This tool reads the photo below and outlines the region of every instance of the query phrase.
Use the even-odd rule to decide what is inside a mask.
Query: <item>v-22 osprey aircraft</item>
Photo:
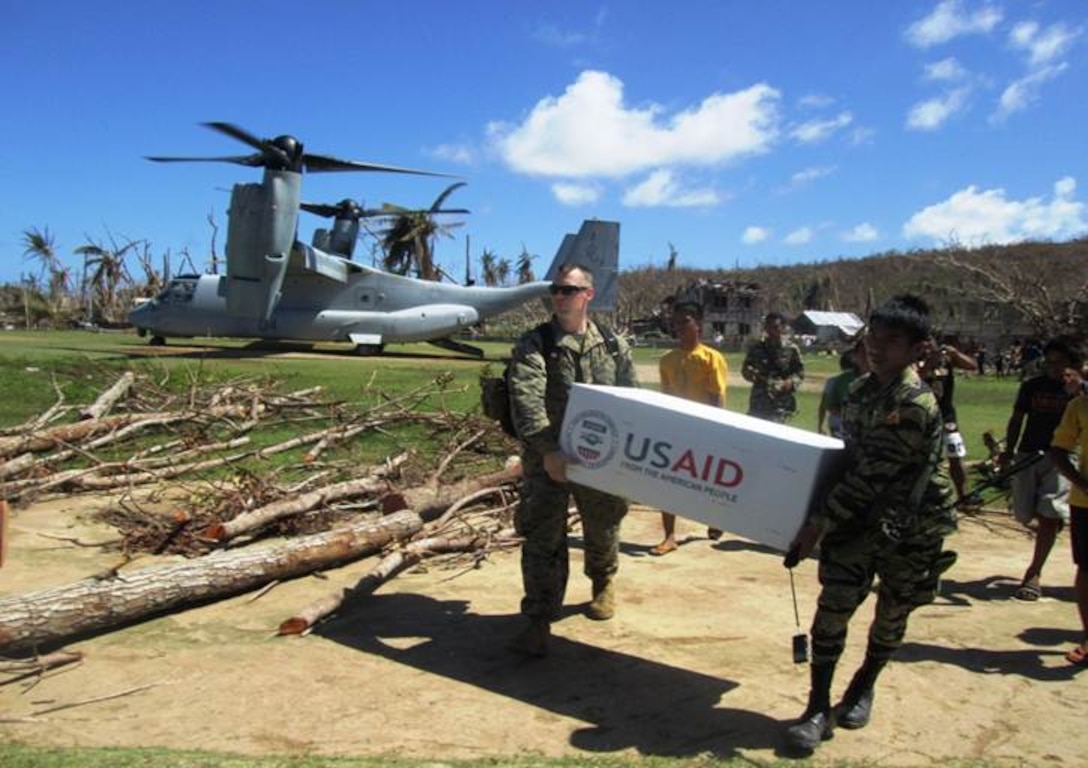
[[[130,312],[130,321],[157,346],[168,337],[220,336],[274,340],[347,341],[361,354],[378,354],[390,343],[427,341],[470,354],[482,354],[478,349],[453,341],[452,334],[531,300],[544,297],[560,264],[578,263],[593,269],[597,291],[591,310],[614,310],[617,282],[619,224],[587,219],[576,235],[565,235],[544,280],[506,288],[439,283],[393,274],[355,262],[351,257],[359,229],[360,208],[346,201],[335,209],[300,202],[302,172],[377,171],[442,176],[401,167],[349,161],[304,152],[302,143],[290,135],[264,141],[231,124],[215,122],[204,125],[251,146],[257,154],[225,157],[148,157],[157,162],[203,161],[232,163],[264,169],[261,183],[234,185],[229,212],[225,275],[176,276],[158,296]],[[310,246],[296,239],[300,208],[336,216],[331,230],[317,229]]]

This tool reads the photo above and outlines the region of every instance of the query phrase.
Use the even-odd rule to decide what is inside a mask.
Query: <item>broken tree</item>
[[[11,655],[41,648],[79,635],[124,625],[173,609],[242,593],[274,581],[291,578],[376,553],[393,541],[408,538],[424,526],[418,515],[407,509],[390,516],[323,533],[297,538],[273,546],[221,551],[181,563],[134,570],[104,578],[91,578],[56,588],[0,599],[0,655]]]

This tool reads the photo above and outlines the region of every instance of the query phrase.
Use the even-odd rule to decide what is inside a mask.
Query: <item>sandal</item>
[[[1038,601],[1042,595],[1041,588],[1037,580],[1032,580],[1021,585],[1014,594],[1014,598],[1021,601],[1030,602]]]
[[[1066,660],[1072,664],[1082,666],[1088,665],[1088,648],[1081,644],[1066,654]]]
[[[651,555],[658,556],[662,556],[676,550],[678,546],[675,542],[663,541],[649,550]]]

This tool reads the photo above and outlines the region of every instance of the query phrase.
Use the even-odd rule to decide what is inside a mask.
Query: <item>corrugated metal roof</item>
[[[809,310],[801,314],[816,326],[833,326],[838,327],[851,334],[861,329],[866,324],[856,314],[847,312],[815,311]]]

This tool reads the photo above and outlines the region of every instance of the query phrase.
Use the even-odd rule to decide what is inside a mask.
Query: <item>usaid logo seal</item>
[[[601,411],[582,411],[568,421],[564,437],[569,449],[577,458],[581,465],[589,469],[596,469],[608,463],[616,455],[619,439],[618,430],[610,417]]]

